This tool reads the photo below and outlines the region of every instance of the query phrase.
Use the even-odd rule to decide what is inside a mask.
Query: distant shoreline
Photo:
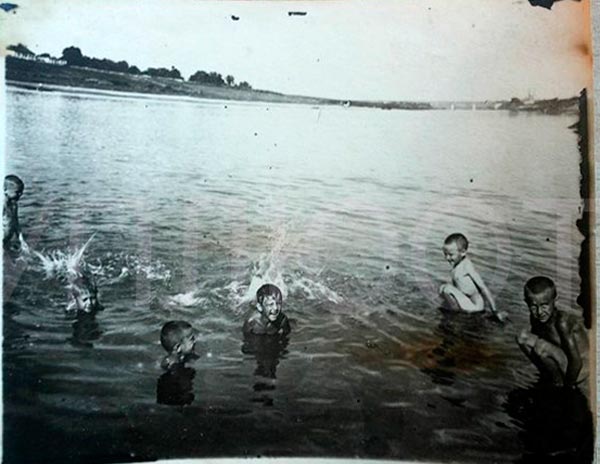
[[[60,65],[8,57],[6,61],[6,79],[8,84],[32,90],[51,90],[59,87],[97,91],[144,95],[157,95],[228,101],[302,104],[315,105],[330,105],[344,107],[350,106],[389,109],[433,109],[429,103],[349,101],[314,97],[290,95],[264,90],[214,86],[170,78],[143,76],[72,66]]]
[[[141,93],[126,91],[100,89],[89,87],[77,87],[53,84],[47,84],[32,82],[6,80],[6,84],[8,88],[41,92],[58,92],[68,94],[112,97],[116,98],[164,100],[186,102],[210,102],[216,104],[225,104],[233,102],[240,103],[261,103],[263,102],[252,100],[230,100],[196,97],[184,95],[161,94],[151,93]]]
[[[129,96],[133,98],[145,98],[149,96],[177,97],[184,101],[213,100],[225,102],[229,101],[298,104],[369,108],[388,110],[505,110],[513,112],[534,112],[548,114],[576,114],[578,110],[578,98],[525,101],[514,98],[508,101],[462,102],[431,102],[343,100],[283,94],[264,90],[213,86],[171,78],[143,76],[74,66],[59,65],[10,57],[6,57],[6,85],[29,90],[75,92],[82,94],[98,95]]]

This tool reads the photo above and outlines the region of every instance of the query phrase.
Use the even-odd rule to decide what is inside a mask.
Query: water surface
[[[577,309],[579,235],[573,226],[578,214],[578,155],[573,116],[513,115],[506,112],[437,111],[419,112],[207,101],[189,102],[9,90],[7,104],[7,172],[18,174],[27,183],[19,214],[30,245],[39,252],[74,249],[96,233],[85,257],[100,278],[103,313],[79,318],[65,313],[66,293],[60,282],[46,278],[38,259],[5,266],[5,287],[12,291],[4,305],[5,459],[9,462],[97,462],[208,456],[335,456],[478,462],[514,461],[530,457],[538,424],[528,412],[553,401],[533,395],[536,374],[514,343],[514,335],[527,324],[527,310],[522,301],[522,283],[534,274],[547,274],[559,282],[560,304]],[[437,288],[450,274],[440,249],[446,234],[461,231],[470,239],[471,257],[496,297],[497,306],[510,314],[512,322],[502,326],[485,316],[447,316],[438,311]],[[265,281],[277,283],[285,293],[284,308],[294,325],[290,341],[243,340],[240,329],[258,286]],[[164,353],[158,341],[161,324],[172,319],[187,319],[199,330],[198,359],[175,376],[164,376],[158,364]],[[585,418],[564,428],[587,430],[587,423]],[[561,451],[571,444],[549,439]]]

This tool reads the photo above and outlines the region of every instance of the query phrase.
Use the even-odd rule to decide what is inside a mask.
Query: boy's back
[[[466,257],[452,269],[451,274],[453,284],[463,293],[471,299],[475,305],[478,303],[479,298],[482,298],[480,290],[477,287],[471,275],[476,272],[473,264],[469,257]]]

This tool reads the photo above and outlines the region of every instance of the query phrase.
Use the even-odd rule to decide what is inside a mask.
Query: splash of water
[[[207,302],[207,297],[198,296],[198,290],[193,290],[188,292],[175,295],[169,298],[169,305],[187,308],[195,306],[198,306]]]
[[[83,263],[83,256],[85,252],[95,235],[94,233],[84,245],[74,250],[53,250],[45,255],[37,251],[33,251],[34,255],[40,259],[42,267],[45,273],[46,279],[53,278],[67,278],[78,274],[79,270]]]
[[[254,301],[257,290],[264,284],[270,283],[279,287],[282,292],[284,300],[291,296],[301,296],[309,300],[326,300],[338,304],[342,302],[343,298],[325,284],[322,276],[323,266],[317,271],[312,272],[301,263],[291,263],[284,251],[289,247],[290,241],[285,227],[281,227],[273,234],[270,252],[261,254],[256,262],[252,265],[249,276],[245,276],[239,280],[235,280],[225,287],[238,312],[244,309],[248,303]]]
[[[267,283],[276,285],[281,291],[284,299],[288,297],[288,289],[283,276],[283,270],[285,266],[285,256],[281,253],[286,243],[286,229],[282,226],[277,229],[272,237],[272,245],[269,252],[261,254],[256,262],[252,266],[250,282],[247,286],[237,281],[232,282],[226,287],[230,292],[230,296],[233,300],[237,308],[247,304],[253,300],[258,289],[263,285]]]
[[[324,284],[322,282],[313,280],[307,277],[301,277],[292,281],[289,288],[290,293],[293,294],[302,293],[308,300],[318,300],[325,299],[339,305],[344,299],[337,293],[329,288]]]
[[[142,276],[148,280],[166,282],[170,280],[172,276],[171,270],[165,264],[158,260],[145,257],[140,257],[122,252],[118,253],[108,252],[94,263],[87,264],[99,278],[100,277],[106,285],[119,283],[132,276]]]
[[[18,238],[19,238],[21,252],[24,256],[28,257],[32,255],[31,249],[25,240],[22,234],[23,233],[20,233]]]
[[[287,234],[286,228],[282,226],[275,231],[271,238],[271,245],[269,251],[261,254],[243,273],[224,285],[207,279],[193,289],[169,297],[169,305],[184,308],[195,307],[207,304],[212,301],[227,302],[227,307],[238,315],[247,310],[248,304],[254,301],[258,289],[264,284],[270,283],[276,285],[282,292],[284,300],[291,296],[298,296],[311,300],[325,300],[337,304],[341,303],[343,299],[340,295],[326,285],[323,275],[324,266],[316,270],[312,270],[301,263],[291,261],[284,251],[290,248],[290,239]]]

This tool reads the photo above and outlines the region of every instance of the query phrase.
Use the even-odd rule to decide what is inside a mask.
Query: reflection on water
[[[544,386],[539,384],[532,387],[515,389],[509,393],[504,407],[507,412],[516,422],[522,431],[518,436],[524,447],[524,456],[517,462],[521,464],[546,463],[592,463],[594,448],[594,434],[593,419],[587,399],[579,389],[568,389]]]
[[[156,400],[158,404],[183,406],[191,404],[194,400],[195,396],[193,392],[193,380],[196,373],[194,369],[190,367],[186,367],[182,365],[177,365],[160,376],[157,382],[156,391]]]
[[[39,260],[5,260],[4,293],[5,455],[10,462],[108,462],[175,457],[280,455],[389,457],[399,459],[508,462],[520,459],[531,445],[518,439],[537,407],[530,407],[517,422],[505,405],[510,391],[525,389],[535,382],[535,371],[514,343],[514,335],[528,323],[528,311],[522,300],[522,284],[533,274],[545,274],[557,281],[563,305],[577,308],[579,236],[572,231],[578,205],[578,155],[572,116],[520,115],[511,119],[505,112],[413,112],[275,105],[191,102],[90,98],[11,90],[7,98],[7,171],[19,175],[27,184],[20,205],[21,223],[31,249],[43,254],[75,249],[96,233],[83,258],[97,279],[105,311],[66,319],[64,286],[46,278]],[[440,250],[445,236],[459,230],[469,238],[471,257],[494,295],[498,308],[509,313],[513,322],[502,326],[484,317],[441,314],[437,291],[450,272]],[[240,339],[244,311],[263,282],[274,282],[283,290],[285,313],[297,321],[290,339]],[[164,373],[158,368],[160,328],[167,320],[189,320],[205,355],[191,366]]]
[[[99,324],[96,319],[96,314],[92,313],[78,312],[75,319],[72,324],[73,331],[72,332],[72,337],[69,341],[75,346],[78,347],[93,348],[93,342],[99,340],[102,334],[102,331]]]
[[[241,349],[242,353],[252,356],[256,361],[256,368],[254,372],[255,380],[253,387],[254,392],[259,396],[252,399],[256,402],[261,402],[266,406],[273,406],[273,397],[268,394],[276,389],[277,367],[287,353],[287,348],[289,341],[287,336],[244,334],[244,341]]]
[[[481,368],[496,365],[501,361],[499,353],[495,353],[493,347],[486,338],[494,328],[489,326],[489,321],[486,328],[485,320],[490,318],[483,314],[464,314],[453,312],[443,311],[440,321],[434,332],[434,336],[439,338],[440,342],[427,355],[427,360],[421,371],[431,377],[433,383],[448,386],[453,385],[456,375],[462,373],[474,372]]]

